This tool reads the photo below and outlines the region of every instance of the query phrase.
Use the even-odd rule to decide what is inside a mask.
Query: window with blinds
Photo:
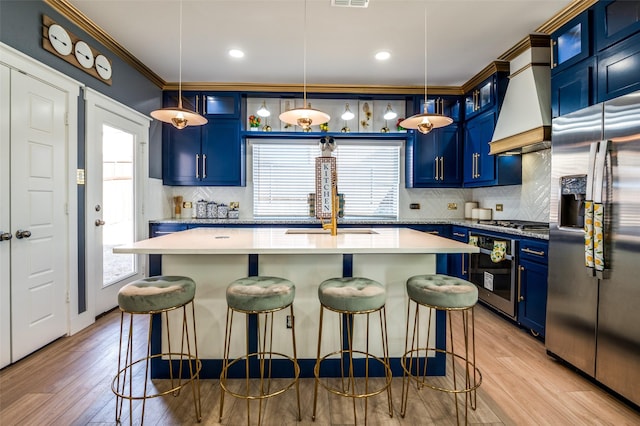
[[[315,158],[322,154],[317,141],[297,141],[251,140],[253,163],[253,195],[254,217],[309,217],[309,194],[315,192]],[[337,159],[338,192],[345,195],[344,216],[354,218],[387,218],[394,219],[398,217],[401,141],[340,140],[333,154]]]

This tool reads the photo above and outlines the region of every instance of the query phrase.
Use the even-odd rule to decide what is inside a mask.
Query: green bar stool
[[[314,391],[313,421],[316,417],[318,388],[319,384],[333,394],[353,399],[354,423],[357,425],[356,400],[364,399],[365,425],[367,421],[368,398],[380,394],[386,390],[389,414],[393,418],[393,410],[391,388],[392,374],[389,361],[385,303],[386,299],[386,290],[382,284],[371,279],[360,277],[350,278],[334,278],[323,281],[319,286],[318,295],[321,306],[319,324],[317,357],[314,369],[315,382]],[[321,349],[324,309],[340,314],[340,342],[345,342],[339,349],[323,355]],[[380,357],[372,354],[369,348],[370,315],[378,312],[381,333],[382,353]],[[341,382],[335,386],[320,380],[322,364],[331,359],[339,361]],[[365,348],[354,348],[354,319],[355,315],[364,315],[366,321]],[[375,365],[383,368],[385,379],[382,385],[374,387],[370,384],[370,368]],[[364,355],[364,385],[357,383],[355,369],[354,354]]]
[[[407,280],[406,287],[409,298],[407,313],[405,348],[401,361],[404,370],[401,409],[401,417],[406,415],[408,392],[412,379],[418,389],[426,386],[435,390],[455,394],[456,421],[460,423],[458,395],[465,394],[465,425],[468,421],[468,406],[471,405],[472,410],[476,410],[476,390],[482,382],[482,376],[475,363],[475,341],[473,309],[478,299],[478,291],[475,285],[463,279],[447,275],[434,274],[412,276]],[[428,359],[427,354],[431,351],[443,353],[452,364],[453,387],[446,388],[431,383],[426,379]],[[432,310],[445,312],[448,322],[450,350],[433,347],[429,347],[432,315]],[[452,315],[457,312],[461,314],[464,342],[463,351],[457,351],[454,347],[452,321]],[[427,337],[420,348],[420,307],[428,308]],[[456,375],[456,359],[461,360],[464,366],[464,385],[458,383]],[[409,328],[412,301],[415,305],[413,329],[409,345]],[[424,358],[419,358],[422,351]]]
[[[283,393],[295,385],[298,411],[297,421],[301,421],[299,382],[300,369],[297,360],[293,303],[295,296],[295,285],[285,278],[266,276],[250,276],[233,281],[226,289],[227,310],[223,360],[220,382],[221,387],[219,421],[222,420],[225,393],[247,401],[247,424],[250,424],[250,401],[259,400],[258,425],[262,420],[262,404],[263,400]],[[290,308],[292,347],[292,355],[274,352],[272,348],[274,319],[274,313],[287,308]],[[230,351],[234,313],[245,313],[245,337],[246,355],[230,360]],[[273,359],[280,360],[290,360],[294,377],[279,387],[272,386]],[[237,363],[244,364],[245,387],[241,390],[233,390],[228,381],[229,370]],[[250,314],[258,314],[258,351],[250,353],[249,336],[250,332],[249,323]],[[250,386],[251,366],[257,363],[259,383],[255,387]]]
[[[191,278],[180,276],[155,276],[134,281],[121,288],[118,294],[118,302],[121,313],[119,350],[118,359],[118,371],[112,382],[112,390],[116,396],[116,422],[120,423],[125,399],[129,401],[129,410],[130,424],[133,424],[133,400],[142,400],[142,407],[140,425],[144,420],[146,399],[172,394],[177,397],[183,387],[190,384],[197,422],[201,421],[200,383],[199,376],[202,366],[197,354],[197,345],[194,300],[196,284]],[[158,385],[152,393],[148,390],[150,361],[154,358],[168,359],[169,381],[168,390]],[[164,317],[164,331],[166,335],[167,351],[152,355],[151,346],[152,325],[154,313]],[[142,354],[134,354],[134,315],[148,315],[146,352]],[[172,341],[169,324],[169,313],[175,310],[174,316],[182,315],[180,350],[176,352],[172,348]],[[126,340],[126,349],[123,355],[125,314],[129,316]],[[187,304],[191,306],[191,321],[188,320]],[[134,380],[143,380],[142,386],[138,383],[134,384]]]

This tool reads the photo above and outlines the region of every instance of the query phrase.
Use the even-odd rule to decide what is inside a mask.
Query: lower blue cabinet
[[[533,334],[544,338],[545,332],[548,280],[548,267],[547,263],[548,243],[544,241],[521,240],[520,244],[518,272],[517,315],[517,320],[520,325],[530,330]]]
[[[448,273],[449,275],[468,280],[469,276],[468,271],[470,256],[468,253],[462,253],[458,254],[448,254]],[[451,239],[462,242],[468,243],[468,230],[466,227],[452,226],[451,231]]]

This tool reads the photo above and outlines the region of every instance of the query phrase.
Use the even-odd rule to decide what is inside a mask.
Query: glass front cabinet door
[[[588,57],[590,53],[589,33],[590,9],[582,13],[553,33],[551,37],[552,62],[551,66],[553,74],[565,69],[575,64]]]

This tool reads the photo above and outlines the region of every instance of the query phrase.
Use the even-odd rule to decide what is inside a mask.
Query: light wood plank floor
[[[479,305],[476,310],[477,363],[483,373],[483,383],[479,389],[477,410],[469,414],[469,423],[480,425],[640,425],[640,412],[624,404],[584,378],[547,356],[541,342]],[[114,425],[114,398],[110,386],[116,365],[119,313],[113,312],[101,318],[92,326],[72,337],[59,339],[36,353],[0,371],[0,425]],[[411,389],[407,417],[399,417],[401,378],[393,378],[394,417],[388,417],[385,394],[369,399],[369,425],[440,425],[455,424],[453,396],[428,389]],[[353,425],[353,410],[349,401],[320,392],[318,418],[312,423],[313,379],[302,379],[301,384],[302,425]],[[177,397],[154,398],[147,403],[145,423],[167,425],[196,424],[191,396],[188,390]],[[290,425],[296,423],[295,392],[290,391],[264,404],[263,425]],[[219,390],[218,380],[203,380],[202,385],[203,416],[202,424],[218,424]],[[227,396],[222,423],[230,425],[246,424],[246,403]],[[360,405],[358,409],[358,423],[362,424],[364,410]],[[139,419],[140,407],[136,404],[132,418]],[[254,402],[252,412],[257,413],[257,406]],[[124,424],[130,422],[128,417],[122,419]],[[446,378],[434,378],[445,383]],[[252,423],[257,420],[254,413]]]

